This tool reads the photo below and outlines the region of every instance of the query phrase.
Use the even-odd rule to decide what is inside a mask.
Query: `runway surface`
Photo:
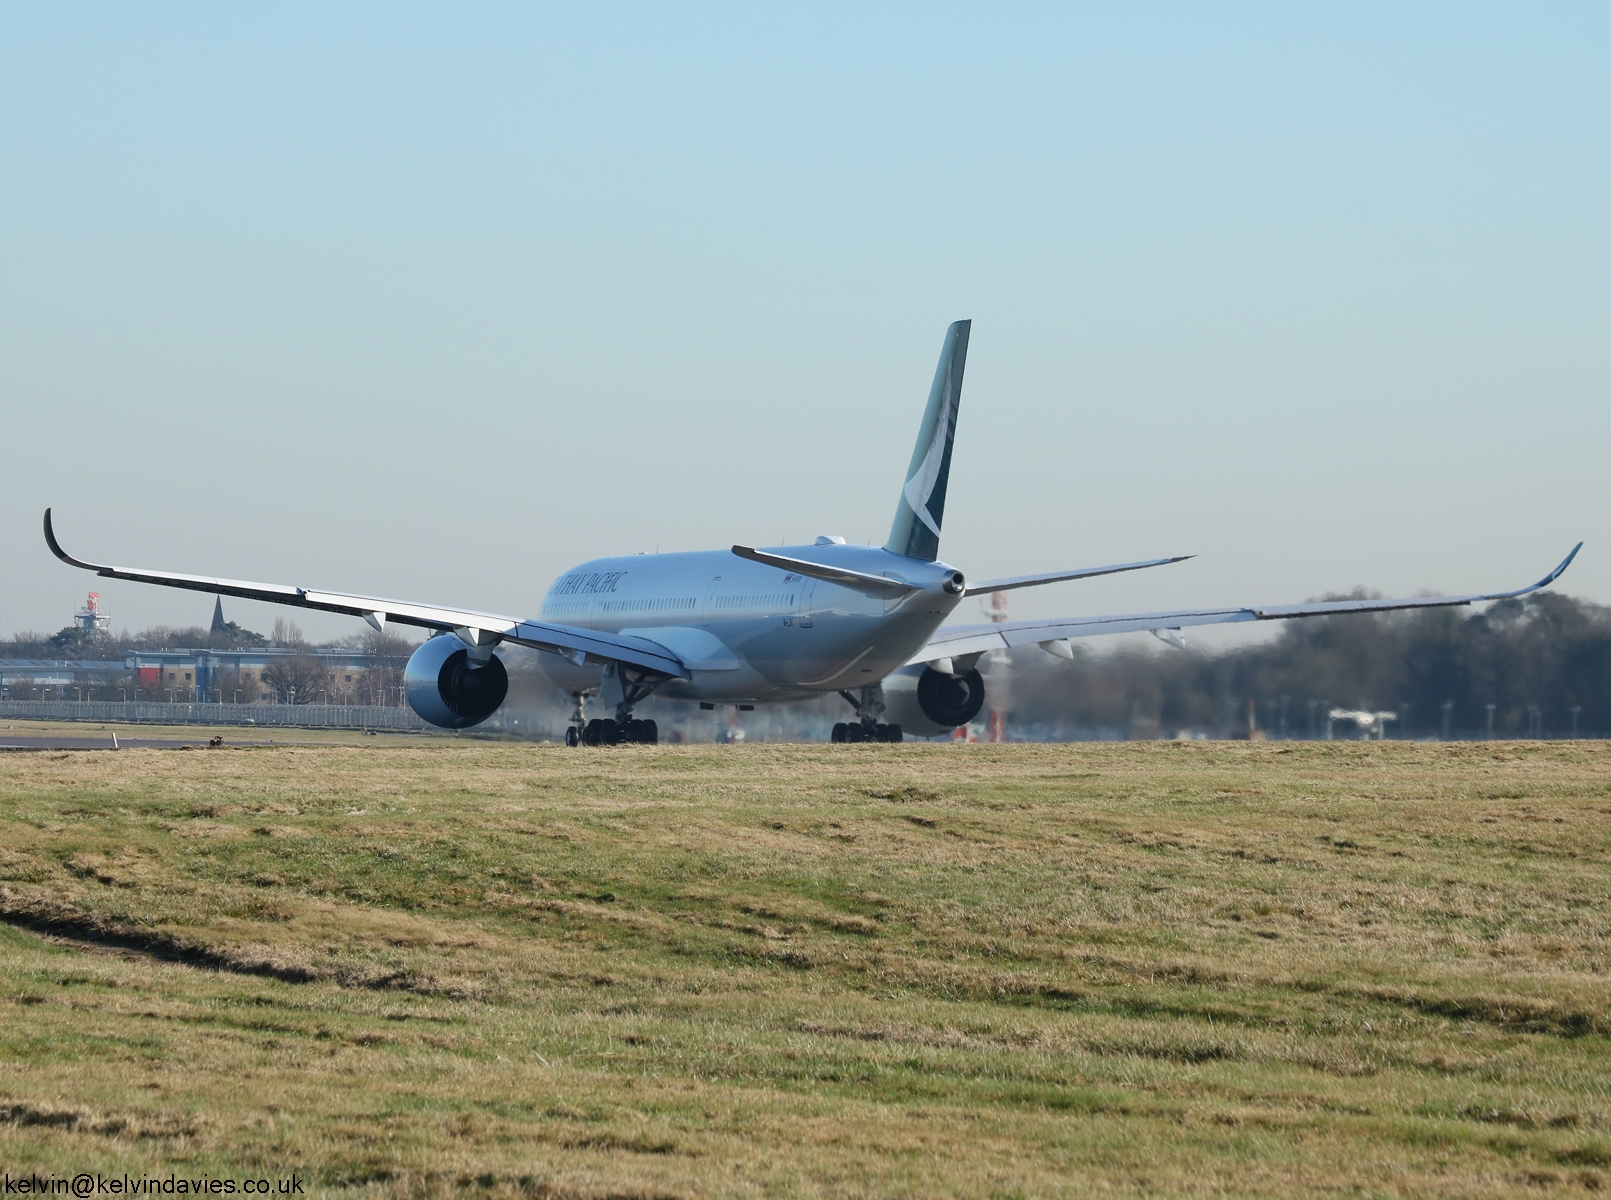
[[[114,745],[110,734],[94,737],[72,737],[52,736],[20,737],[10,734],[0,735],[0,751],[87,750],[102,750],[148,748],[165,748],[174,749],[184,747],[208,748],[208,739],[204,737],[191,739],[126,737],[119,734]],[[234,741],[226,739],[223,746],[254,746],[274,744],[292,744],[284,741],[266,740]]]

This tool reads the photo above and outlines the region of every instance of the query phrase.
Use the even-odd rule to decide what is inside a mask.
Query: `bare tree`
[[[301,648],[306,644],[302,631],[295,621],[288,621],[284,618],[276,618],[272,627],[270,640],[275,645],[279,646]]]
[[[372,704],[389,704],[403,684],[404,669],[415,645],[394,633],[367,631],[359,639],[357,647],[365,657],[366,663],[360,687],[361,702]]]
[[[331,685],[331,671],[321,660],[311,654],[295,654],[276,661],[263,670],[261,679],[278,694],[282,703],[305,704],[317,702],[321,691],[327,691]]]

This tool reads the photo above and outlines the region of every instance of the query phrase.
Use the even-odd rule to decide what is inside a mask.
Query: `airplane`
[[[361,617],[378,632],[395,623],[433,631],[406,663],[404,694],[423,720],[448,730],[473,727],[491,717],[507,698],[508,675],[498,649],[507,643],[536,649],[543,673],[574,699],[566,744],[656,743],[657,723],[633,718],[634,707],[653,693],[707,707],[787,702],[837,693],[851,705],[855,719],[833,726],[833,742],[887,742],[951,732],[975,719],[986,697],[977,662],[990,651],[1034,644],[1056,657],[1073,659],[1071,638],[1145,630],[1183,646],[1185,627],[1470,604],[1525,595],[1553,583],[1574,559],[1581,542],[1546,576],[1528,587],[1480,594],[1231,607],[951,626],[942,623],[969,596],[1146,569],[1183,561],[1187,555],[973,582],[938,556],[971,321],[949,325],[889,536],[883,547],[849,545],[843,537],[821,536],[812,544],[614,557],[583,562],[554,580],[535,619],[298,587],[93,564],[69,556],[58,543],[47,508],[43,528],[49,548],[62,562],[109,577]],[[588,719],[584,705],[591,698],[605,715]]]

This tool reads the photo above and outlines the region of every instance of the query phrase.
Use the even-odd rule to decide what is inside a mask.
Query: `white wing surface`
[[[1525,595],[1549,585],[1565,571],[1582,545],[1581,541],[1554,570],[1534,584],[1510,591],[1459,596],[1431,596],[1401,599],[1340,600],[1304,604],[1186,610],[943,627],[908,664],[922,663],[1031,644],[1056,643],[1071,638],[1114,633],[1156,630],[1177,630],[1189,626],[1291,619],[1314,616],[1420,608],[1458,606]]]
[[[50,509],[45,510],[44,534],[51,551],[64,562],[106,577],[239,597],[359,617],[380,630],[388,622],[459,633],[468,643],[501,640],[601,663],[613,660],[673,677],[687,678],[687,668],[672,651],[648,639],[476,611],[275,584],[94,564],[75,559],[62,549],[53,532]]]

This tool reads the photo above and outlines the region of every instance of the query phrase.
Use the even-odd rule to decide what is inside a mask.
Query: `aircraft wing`
[[[238,597],[360,617],[380,631],[389,622],[458,633],[468,642],[484,644],[495,639],[562,654],[576,661],[617,661],[673,677],[688,678],[687,668],[672,651],[647,639],[475,611],[290,586],[87,563],[65,553],[53,533],[50,509],[44,515],[44,534],[51,551],[64,562],[106,577]]]
[[[1178,630],[1190,626],[1290,619],[1337,614],[1462,605],[1521,596],[1548,586],[1564,572],[1582,545],[1581,541],[1554,570],[1534,584],[1510,591],[1459,596],[1430,596],[1402,599],[1375,599],[1328,601],[1303,604],[1218,608],[955,626],[939,629],[929,643],[908,661],[909,665],[1031,644],[1056,643],[1071,638],[1114,633],[1156,630]]]

